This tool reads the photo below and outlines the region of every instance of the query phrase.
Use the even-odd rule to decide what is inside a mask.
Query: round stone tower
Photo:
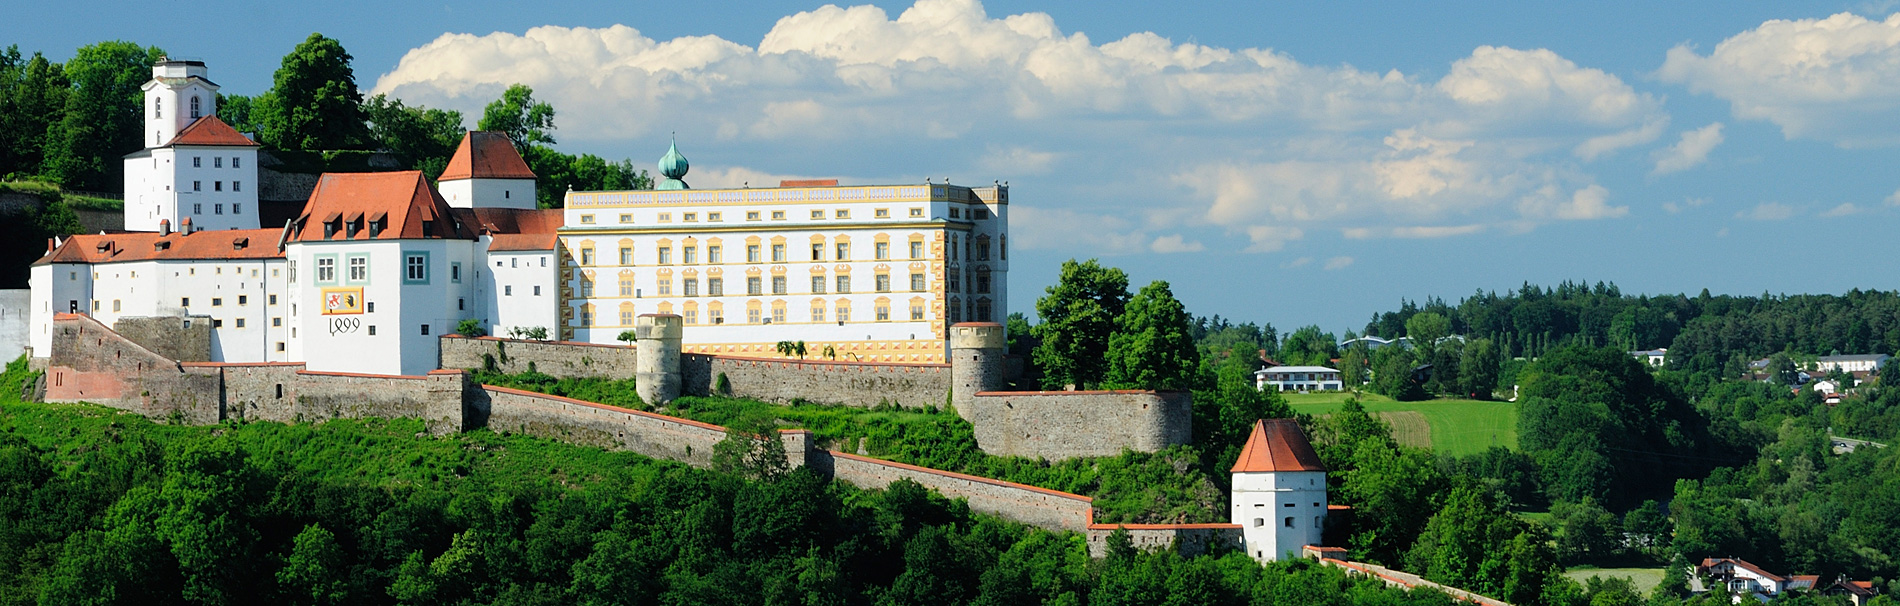
[[[950,357],[952,384],[952,404],[964,419],[973,421],[975,393],[1000,390],[1005,387],[1004,370],[1007,341],[1003,325],[991,322],[967,322],[953,325],[950,330]]]
[[[638,396],[649,405],[662,406],[679,397],[682,387],[681,364],[682,317],[674,314],[643,314],[636,318],[635,330],[637,350],[635,369],[636,391]]]

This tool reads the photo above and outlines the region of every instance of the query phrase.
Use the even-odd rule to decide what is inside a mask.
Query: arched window
[[[162,105],[162,98],[158,97],[154,97],[154,118],[163,118]]]
[[[190,117],[194,119],[201,117],[200,98],[196,96],[193,96],[190,101]]]

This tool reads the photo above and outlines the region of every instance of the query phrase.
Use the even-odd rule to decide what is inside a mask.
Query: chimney
[[[171,232],[171,227],[169,219],[160,219],[158,232],[161,237],[169,235]]]

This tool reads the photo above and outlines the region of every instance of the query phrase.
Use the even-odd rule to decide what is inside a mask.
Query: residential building
[[[1331,368],[1318,366],[1274,366],[1255,372],[1256,388],[1263,390],[1271,387],[1278,391],[1336,391],[1344,389],[1340,371]]]
[[[1657,348],[1659,349],[1629,351],[1628,354],[1633,358],[1651,367],[1658,368],[1662,367],[1666,362],[1667,348]]]
[[[1742,595],[1759,594],[1765,596],[1772,596],[1783,591],[1789,578],[1771,573],[1753,564],[1738,558],[1706,558],[1697,567],[1696,573],[1700,577],[1708,579],[1725,587],[1733,594]]]
[[[1813,370],[1825,373],[1837,371],[1851,373],[1867,373],[1878,372],[1892,358],[1888,354],[1874,354],[1836,355],[1820,356],[1816,358]]]

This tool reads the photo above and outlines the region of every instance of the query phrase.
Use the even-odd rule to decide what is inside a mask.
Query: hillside
[[[1366,410],[1392,426],[1395,439],[1408,446],[1427,447],[1442,455],[1459,456],[1475,454],[1494,446],[1517,449],[1516,411],[1512,402],[1445,399],[1399,402],[1378,394],[1364,393],[1357,396]],[[1335,413],[1352,394],[1333,392],[1329,393],[1287,394],[1283,396],[1297,413],[1319,416]]]

